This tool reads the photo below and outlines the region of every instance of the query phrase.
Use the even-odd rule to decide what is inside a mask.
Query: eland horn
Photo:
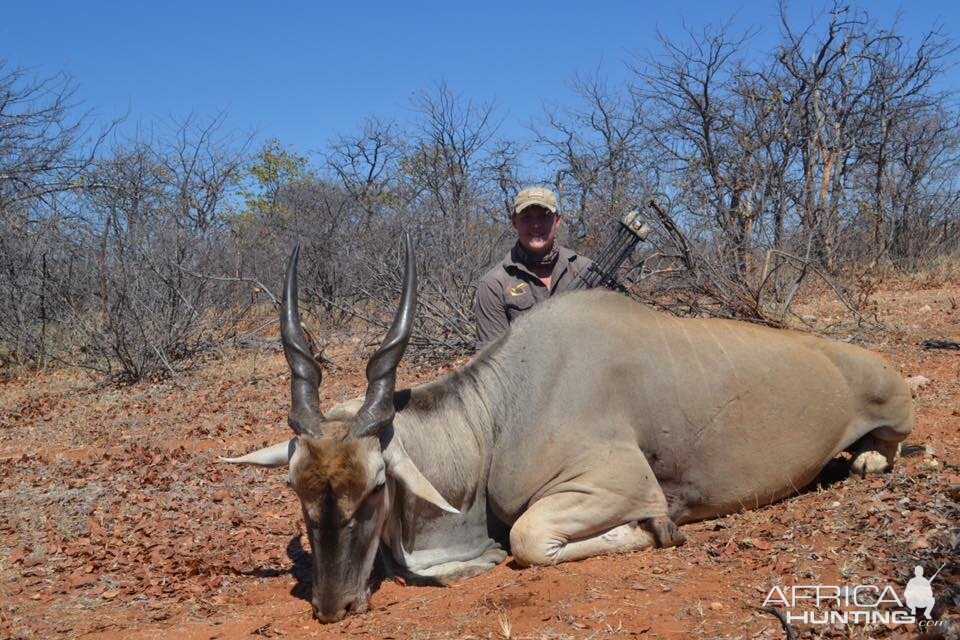
[[[319,388],[322,378],[321,367],[311,352],[310,345],[301,326],[298,305],[297,267],[300,249],[299,243],[293,251],[288,262],[285,279],[283,301],[280,314],[280,325],[283,350],[291,372],[291,410],[287,421],[295,433],[319,437],[320,433],[320,426],[324,420],[319,403]]]

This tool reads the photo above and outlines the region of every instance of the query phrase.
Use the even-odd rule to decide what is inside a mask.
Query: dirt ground
[[[766,507],[683,527],[688,542],[679,548],[605,557],[555,567],[520,569],[507,562],[484,574],[447,588],[415,587],[384,580],[372,595],[369,612],[326,626],[312,621],[309,602],[309,557],[296,498],[284,485],[284,471],[232,467],[218,462],[217,455],[237,454],[286,437],[288,383],[282,354],[275,350],[247,351],[216,361],[177,381],[122,388],[104,387],[74,371],[34,374],[0,382],[0,638],[177,638],[181,640],[248,637],[389,638],[784,638],[784,631],[775,616],[758,610],[772,587],[793,584],[894,585],[899,594],[918,563],[930,572],[947,563],[933,583],[939,625],[923,637],[956,637],[960,599],[960,351],[920,349],[924,338],[960,339],[960,284],[909,285],[888,285],[874,297],[885,330],[855,336],[890,359],[903,375],[928,378],[916,395],[917,427],[908,442],[920,447],[892,473],[863,481],[845,480]],[[327,373],[322,392],[324,408],[361,392],[362,362],[352,355],[355,345],[347,341],[329,346],[328,353],[340,370]],[[795,625],[800,637],[916,637],[914,625]],[[804,321],[843,340],[844,309],[836,302],[822,301],[804,308]],[[401,385],[431,380],[439,370],[401,371]]]

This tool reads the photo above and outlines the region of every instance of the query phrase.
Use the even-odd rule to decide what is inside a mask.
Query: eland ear
[[[391,439],[389,444],[383,451],[383,457],[386,464],[386,472],[418,497],[449,513],[461,513],[458,509],[450,505],[430,482],[421,472],[407,453],[399,439],[395,435]]]
[[[252,465],[266,467],[278,467],[287,465],[296,448],[297,442],[297,438],[293,438],[288,441],[284,441],[252,452],[243,456],[234,458],[229,458],[219,457],[221,461],[233,464]]]

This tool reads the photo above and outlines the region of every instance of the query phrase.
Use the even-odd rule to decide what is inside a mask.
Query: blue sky
[[[737,29],[759,30],[753,47],[761,51],[776,41],[778,29],[776,0],[625,2],[597,0],[590,2],[428,2],[419,0],[348,2],[219,2],[49,1],[7,3],[0,26],[0,56],[9,66],[29,67],[40,77],[64,70],[74,77],[83,106],[104,121],[126,113],[126,130],[192,114],[205,118],[224,111],[229,130],[255,133],[257,140],[275,137],[303,152],[323,148],[337,133],[355,133],[369,114],[401,122],[410,117],[411,96],[444,80],[456,94],[479,102],[494,101],[501,121],[501,136],[525,137],[525,127],[548,104],[572,104],[571,80],[598,69],[614,84],[627,78],[624,62],[655,49],[656,30],[680,38],[684,29],[729,22]],[[960,16],[955,2],[940,0],[897,2],[881,0],[860,3],[880,25],[889,26],[900,13],[900,31],[913,40],[936,25],[956,39]],[[790,11],[800,22],[829,5],[793,2]],[[953,69],[948,82],[960,76]]]

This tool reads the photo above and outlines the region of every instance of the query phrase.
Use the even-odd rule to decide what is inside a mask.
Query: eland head
[[[294,438],[226,462],[274,467],[288,465],[290,486],[299,498],[313,558],[311,600],[315,617],[322,622],[338,621],[348,613],[366,610],[373,564],[398,482],[408,491],[446,511],[457,512],[426,479],[408,455],[393,429],[396,370],[409,341],[416,304],[416,262],[409,237],[405,239],[405,272],[401,300],[390,330],[366,366],[367,388],[360,410],[326,417],[320,410],[319,394],[322,372],[301,326],[298,305],[297,266],[300,246],[293,251],[287,266],[280,320],[283,349],[291,372],[291,410],[287,421],[295,434]]]

